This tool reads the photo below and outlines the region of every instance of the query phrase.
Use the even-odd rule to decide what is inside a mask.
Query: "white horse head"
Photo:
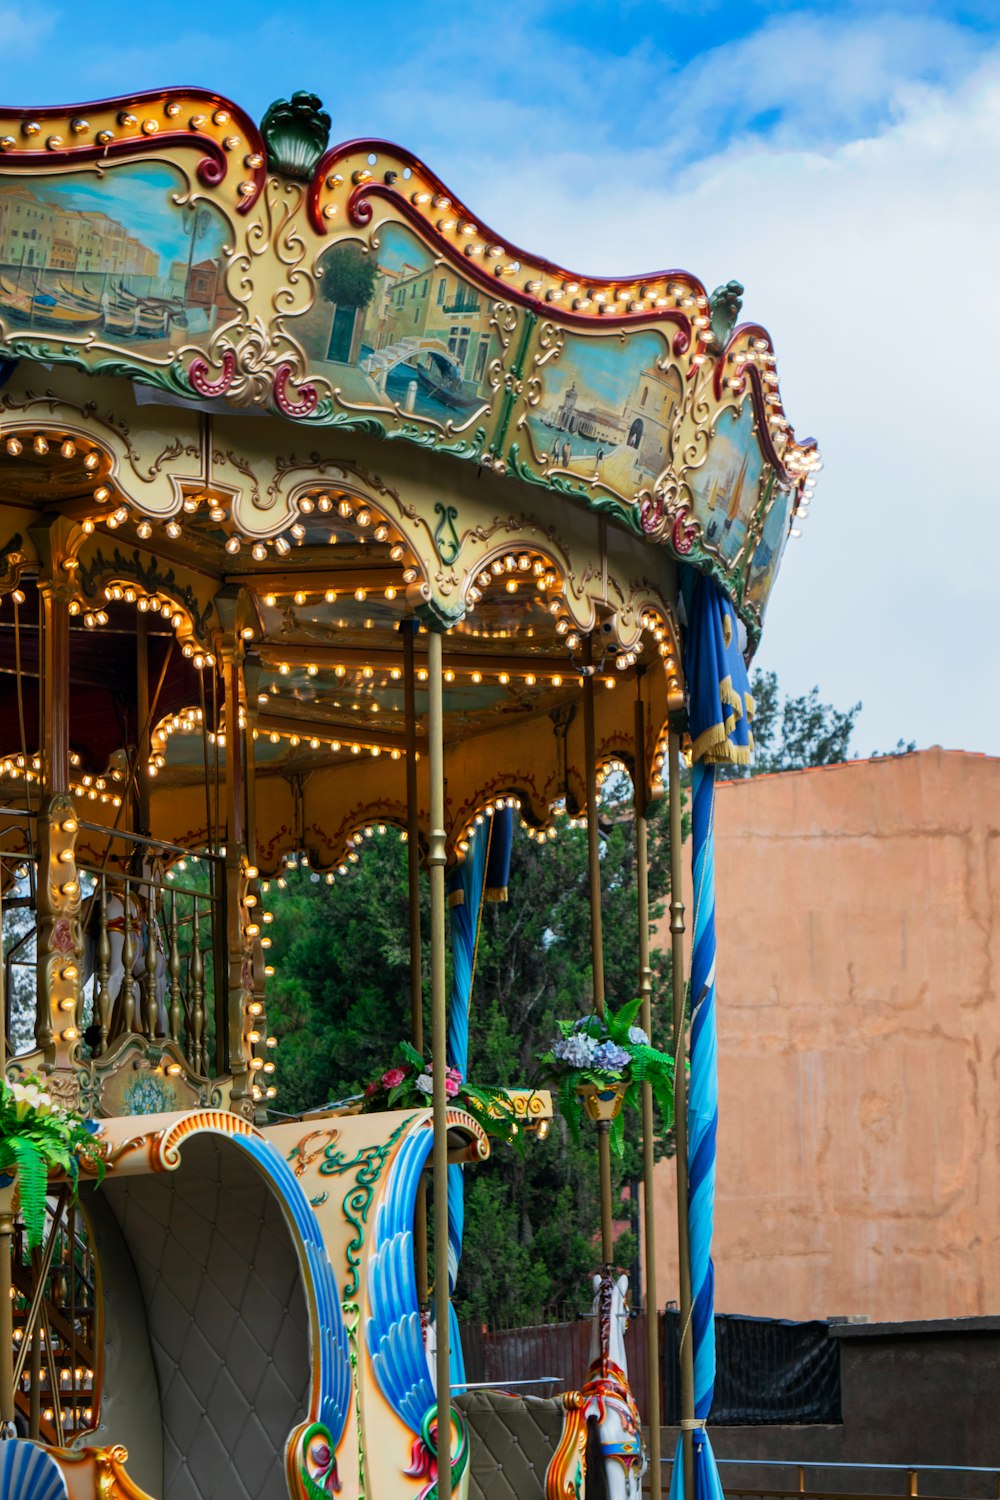
[[[616,1279],[609,1267],[603,1274],[594,1276],[593,1328],[590,1366],[581,1393],[586,1399],[585,1412],[591,1434],[597,1441],[588,1441],[588,1469],[594,1462],[603,1461],[605,1486],[609,1500],[640,1500],[642,1480],[648,1461],[642,1442],[639,1415],[628,1381],[624,1338],[628,1320],[627,1298],[628,1279],[624,1274]]]

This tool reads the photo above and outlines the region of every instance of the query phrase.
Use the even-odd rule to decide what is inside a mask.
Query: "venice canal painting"
[[[164,164],[124,165],[104,174],[76,173],[28,183],[0,176],[0,324],[12,335],[96,337],[117,342],[169,348],[207,333],[236,311],[225,292],[222,251],[227,232],[223,217],[212,207],[182,208],[172,200],[185,187],[181,173]]]
[[[740,557],[757,504],[764,464],[754,428],[752,405],[747,399],[737,412],[725,410],[717,423],[713,441],[706,463],[691,475],[694,518],[701,524],[703,544],[717,552],[728,566],[733,566]]]
[[[671,366],[661,367],[667,347],[661,335],[648,333],[630,336],[626,359],[618,337],[566,337],[562,355],[544,368],[544,395],[527,420],[535,453],[547,471],[574,475],[587,482],[597,481],[627,498],[652,482],[666,466],[671,432],[681,400],[680,376]]]
[[[461,429],[489,409],[493,393],[486,372],[500,350],[492,324],[493,300],[432,255],[420,239],[401,226],[389,223],[381,228],[378,241],[368,253],[355,244],[336,244],[319,259],[319,296],[296,330],[313,367],[330,366],[326,373],[347,404],[401,411]]]

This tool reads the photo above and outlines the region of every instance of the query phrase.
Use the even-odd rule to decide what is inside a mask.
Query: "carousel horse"
[[[642,1442],[639,1414],[628,1381],[624,1336],[628,1318],[625,1298],[628,1290],[628,1278],[623,1275],[616,1280],[609,1268],[592,1279],[595,1295],[593,1307],[594,1329],[591,1344],[591,1359],[586,1379],[580,1391],[588,1427],[587,1460],[587,1494],[602,1500],[639,1500],[644,1475],[648,1461]]]
[[[110,953],[107,986],[113,1002],[109,1034],[112,1039],[124,1030],[122,987],[125,975],[124,952],[127,902],[134,956],[130,971],[135,982],[132,1031],[146,1032],[146,996],[147,954],[151,939],[156,958],[153,974],[156,1009],[155,1035],[166,1036],[168,1027],[166,1003],[167,977],[166,951],[157,910],[157,880],[159,861],[145,859],[137,877],[126,884],[107,885],[105,897],[106,928]],[[84,935],[83,985],[93,981],[94,1023],[97,1024],[97,952],[101,920],[98,902],[95,898]]]

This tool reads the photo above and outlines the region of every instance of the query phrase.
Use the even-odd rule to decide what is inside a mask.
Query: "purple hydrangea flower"
[[[568,1038],[560,1039],[553,1044],[552,1051],[557,1059],[572,1067],[588,1067],[593,1065],[598,1047],[595,1039],[584,1033],[577,1033]]]
[[[628,1051],[609,1040],[602,1043],[596,1047],[593,1056],[593,1062],[595,1066],[610,1071],[619,1071],[631,1063],[631,1056]]]

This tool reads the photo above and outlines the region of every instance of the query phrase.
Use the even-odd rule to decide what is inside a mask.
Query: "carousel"
[[[439,1494],[568,1497],[660,1495],[658,1383],[640,1415],[627,1385],[624,1282],[613,1270],[610,1140],[626,1083],[584,1087],[602,1193],[602,1245],[595,1245],[595,1358],[577,1390],[552,1399],[466,1389],[449,1297],[461,1244],[462,1173],[489,1170],[490,1123],[450,1081],[476,1071],[467,1054],[467,934],[512,832],[545,841],[562,815],[587,822],[595,1038],[614,1034],[604,995],[598,781],[612,762],[631,774],[638,855],[637,1035],[652,1035],[645,819],[655,798],[670,797],[674,1048],[682,1269],[684,1436],[673,1485],[693,1491],[711,1397],[711,1193],[714,1176],[714,925],[711,829],[713,764],[750,758],[752,707],[745,676],[787,540],[807,504],[819,455],[786,419],[769,334],[740,318],[740,285],[708,291],[685,271],[594,280],[505,243],[414,156],[382,140],[329,145],[330,119],[310,94],[273,104],[260,125],[215,93],[168,90],[79,106],[0,110],[0,1017],[4,1126],[0,1141],[0,1497],[4,1500],[281,1500],[424,1500]],[[348,875],[370,837],[392,825],[407,836],[413,1049],[428,1059],[424,1105],[281,1116],[281,1055],[268,1024],[269,883],[295,862],[332,881]],[[680,860],[682,777],[691,777],[695,865],[690,1007]],[[496,1097],[491,1111],[530,1136],[548,1130],[553,1095],[524,1087]],[[651,1210],[654,1130],[652,1074],[632,1075]],[[429,993],[422,992],[421,888],[430,899]],[[648,1302],[657,1307],[652,1211],[645,1213]]]

